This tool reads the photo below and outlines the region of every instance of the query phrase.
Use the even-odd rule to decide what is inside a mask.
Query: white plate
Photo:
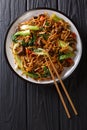
[[[77,48],[76,55],[74,59],[75,64],[72,66],[64,70],[61,76],[62,79],[64,79],[71,75],[71,74],[76,68],[79,63],[81,57],[82,51],[82,45],[80,36],[78,32],[78,31],[73,23],[70,19],[60,12],[50,9],[42,8],[44,9],[37,9],[31,10],[25,13],[14,21],[11,25],[9,29],[8,30],[5,40],[5,52],[6,58],[8,62],[12,69],[12,71],[13,69],[15,73],[24,79],[31,82],[41,84],[46,84],[53,83],[53,80],[45,81],[37,81],[32,79],[28,77],[27,79],[26,76],[22,75],[20,74],[22,74],[21,70],[16,70],[15,67],[14,58],[12,52],[10,48],[11,42],[12,44],[11,36],[15,33],[16,29],[16,28],[18,25],[20,23],[24,21],[25,21],[33,16],[36,16],[42,13],[46,12],[50,15],[54,13],[59,16],[59,17],[63,19],[69,23],[71,27],[71,30],[76,33],[77,39]]]

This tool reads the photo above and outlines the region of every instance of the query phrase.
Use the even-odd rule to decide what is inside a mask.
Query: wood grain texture
[[[79,65],[76,70],[69,79],[66,84],[68,88],[68,90],[78,110],[79,115],[77,116],[79,117],[74,117],[70,120],[69,120],[65,117],[64,119],[64,113],[63,111],[61,115],[60,113],[60,126],[61,130],[66,130],[68,126],[68,129],[70,130],[78,130],[76,129],[82,130],[86,130],[87,128],[87,113],[86,108],[87,110],[87,105],[86,101],[87,97],[86,90],[87,92],[87,80],[86,75],[87,69],[86,64],[87,66],[87,53],[86,49],[87,45],[87,30],[86,32],[87,24],[87,2],[86,0],[80,1],[82,0],[75,1],[77,0],[66,0],[62,2],[61,0],[58,0],[58,9],[63,12],[70,17],[75,24],[77,28],[78,29],[82,39],[83,53],[82,58]],[[60,104],[60,109],[62,109],[62,107]]]
[[[35,8],[36,8],[40,7],[38,8],[45,7],[52,8],[56,9],[57,7],[57,1],[55,0],[51,1],[53,0],[27,0],[27,10]]]
[[[6,32],[9,26],[15,18],[16,18],[20,15],[25,11],[26,4],[24,0],[20,1],[22,0],[0,0],[0,130],[26,130],[26,83],[15,75],[9,68],[4,55],[4,40]]]
[[[57,0],[0,0],[0,130],[86,130],[87,128],[87,101],[86,103],[87,95],[87,78],[86,74],[87,70],[87,49],[86,51],[87,45],[87,30],[86,32],[87,24],[87,0],[77,0],[79,1],[73,0],[63,0],[65,1]],[[54,85],[38,85],[30,83],[28,83],[25,81],[19,78],[11,71],[6,61],[4,54],[4,40],[6,32],[9,26],[13,21],[16,18],[29,9],[37,8],[40,7],[47,7],[59,10],[66,14],[66,15],[70,17],[75,24],[79,31],[82,39],[83,45],[83,53],[81,61],[76,70],[69,78],[64,81],[66,87],[79,113],[79,114],[76,118],[70,108],[70,106],[69,108],[72,115],[72,116],[71,120],[67,119],[64,109],[60,101],[56,91]],[[66,97],[64,97],[67,104],[69,106],[69,104],[67,101]],[[63,96],[64,94],[62,90]]]

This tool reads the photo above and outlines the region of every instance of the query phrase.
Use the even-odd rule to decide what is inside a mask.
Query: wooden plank
[[[46,86],[48,85],[38,85],[30,83],[28,83],[27,86],[27,128],[31,130],[31,129],[36,130],[60,130],[59,125],[59,99],[54,86],[52,85]],[[56,8],[57,3],[56,5],[56,0],[52,1],[48,0],[27,0],[27,10],[40,7],[47,7],[56,9],[57,7]]]
[[[87,1],[85,0],[81,1],[81,0],[76,1],[76,0],[69,0],[64,1],[58,0],[58,9],[70,17],[74,22],[80,33],[83,43],[83,55],[79,65],[76,70],[72,75],[72,76],[65,81],[68,90],[72,98],[74,103],[78,110],[79,115],[76,117],[73,115],[71,120],[68,120],[65,115],[64,112],[64,110],[62,110],[62,113],[60,115],[60,126],[61,130],[67,130],[65,129],[74,130],[78,130],[76,129],[82,130],[86,130],[87,128],[87,110],[86,112],[87,105],[86,101],[87,97],[86,90],[87,92],[87,85],[86,87],[87,81],[86,70],[86,66],[87,60],[86,62],[87,56],[87,49],[86,51],[87,43],[87,30],[86,32],[87,24]],[[60,109],[62,109],[62,105],[60,103]]]
[[[40,7],[41,9],[41,7],[45,7],[46,9],[46,7],[56,9],[57,7],[57,1],[56,0],[52,1],[54,0],[27,0],[27,10]]]
[[[51,130],[55,129],[58,130],[59,128],[59,122],[58,124],[59,120],[59,99],[55,89],[54,86],[50,85],[51,86],[43,86],[39,85],[41,86],[29,84],[27,86],[27,128],[30,129],[36,130],[40,129],[45,130],[43,129]]]
[[[86,130],[87,128],[87,102],[86,104],[87,94],[86,95],[87,87],[86,88],[87,81],[86,75],[87,53],[87,49],[86,51],[87,45],[87,33],[86,29],[87,27],[87,1],[85,0],[77,0],[79,1],[73,0],[67,0],[63,1],[59,0],[40,0],[42,1],[36,0],[26,0],[28,1],[22,0],[11,0],[3,1],[5,0],[0,0],[0,54],[0,130],[12,130],[28,130],[26,129],[41,130],[67,130],[65,129],[74,130]],[[79,113],[78,117],[76,117],[72,114],[73,115],[71,120],[67,119],[66,115],[55,89],[53,85],[47,86],[43,85],[43,86],[30,83],[25,82],[19,78],[12,72],[11,71],[7,64],[5,59],[3,49],[4,51],[4,41],[5,33],[8,27],[15,18],[20,15],[26,10],[32,9],[37,7],[50,7],[56,9],[57,9],[63,12],[69,16],[75,23],[81,35],[83,43],[83,55],[80,63],[78,67],[71,77],[66,80],[65,79],[65,84],[77,108]],[[69,106],[68,102],[67,103]]]
[[[26,3],[26,1],[24,0],[10,0],[4,1],[6,0],[0,0],[0,130],[26,130],[26,83],[13,73],[10,69],[8,65],[4,56],[4,40],[6,32],[9,26],[15,18],[16,18],[20,15],[25,11]]]

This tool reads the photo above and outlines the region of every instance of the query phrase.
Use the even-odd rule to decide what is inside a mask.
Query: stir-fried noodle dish
[[[12,36],[12,42],[11,46],[12,52],[14,56],[14,60],[16,65],[16,69],[20,69],[21,70],[23,75],[26,75],[26,77],[30,77],[36,80],[46,80],[51,79],[51,77],[49,69],[46,62],[45,57],[46,57],[55,77],[57,77],[56,76],[50,63],[50,62],[47,57],[49,55],[53,63],[59,74],[61,74],[66,66],[67,67],[73,66],[74,62],[73,58],[75,57],[76,45],[76,35],[73,31],[72,33],[69,23],[67,22],[63,19],[59,17],[55,14],[50,15],[46,13],[44,13],[37,16],[35,16],[28,20],[18,24],[16,31]]]

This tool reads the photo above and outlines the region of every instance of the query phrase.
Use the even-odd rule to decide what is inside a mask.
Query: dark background
[[[87,74],[86,76],[87,70],[87,17],[87,0],[0,0],[0,130],[87,130]],[[26,11],[30,9],[36,8],[39,7],[47,7],[59,10],[61,11],[71,18],[74,22],[80,33],[82,39],[83,47],[83,54],[80,63],[77,68],[71,76],[64,81],[64,82],[71,97],[77,109],[79,114],[76,118],[70,109],[72,117],[71,119],[68,119],[65,112],[57,93],[55,88],[54,85],[48,85],[50,86],[44,85],[38,85],[26,82],[20,78],[12,72],[8,65],[4,55],[4,41],[6,33],[7,30],[10,25],[15,19],[16,18]],[[66,96],[65,98],[65,99],[67,103]],[[69,106],[68,102],[67,105]]]

